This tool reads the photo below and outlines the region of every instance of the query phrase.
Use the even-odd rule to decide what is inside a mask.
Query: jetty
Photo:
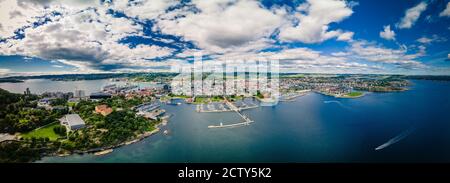
[[[246,121],[248,122],[244,122],[229,124],[225,124],[225,125],[222,123],[219,124],[221,125],[209,125],[208,128],[225,128],[238,127],[240,126],[251,125],[249,124],[255,122],[253,121]]]
[[[249,125],[255,121],[252,120],[248,117],[240,112],[241,110],[241,109],[237,107],[232,103],[225,99],[225,103],[231,110],[236,112],[242,119],[243,117],[244,122],[233,123],[231,124],[226,124],[220,123],[220,125],[209,125],[208,128],[228,128],[233,127],[244,126]]]

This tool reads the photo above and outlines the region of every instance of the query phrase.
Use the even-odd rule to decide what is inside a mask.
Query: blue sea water
[[[232,112],[220,113],[196,113],[195,105],[183,104],[178,106],[170,105],[162,106],[172,115],[168,125],[161,129],[170,131],[169,135],[159,133],[137,143],[115,149],[112,153],[102,156],[96,156],[92,154],[74,155],[63,157],[46,157],[37,162],[198,162],[450,162],[450,82],[428,81],[414,81],[409,91],[402,92],[380,93],[368,93],[363,97],[355,99],[340,99],[315,93],[310,93],[291,102],[284,102],[272,107],[260,107],[242,112],[256,122],[250,125],[236,128],[208,129],[207,125],[217,125],[221,122],[225,123],[241,121],[237,114]],[[379,150],[374,149],[388,142],[387,146]]]

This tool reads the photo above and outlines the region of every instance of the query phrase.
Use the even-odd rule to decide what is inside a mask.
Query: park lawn
[[[208,99],[209,98],[201,97],[196,97],[194,103],[196,104],[207,103]]]
[[[215,96],[217,97],[212,97],[211,100],[213,102],[221,102],[224,100],[222,99],[224,98],[220,97]]]
[[[353,97],[357,97],[363,95],[363,92],[349,92],[351,93],[347,93],[346,96]]]
[[[173,96],[171,97],[173,98],[184,99],[191,98],[189,96],[183,95],[175,95]]]
[[[54,132],[54,128],[60,124],[56,123],[52,123],[40,128],[34,130],[30,132],[22,134],[21,136],[25,138],[33,138],[31,137],[39,138],[43,138],[47,137],[51,140],[53,141],[58,139],[60,136]]]
[[[78,103],[74,102],[68,102],[68,106],[71,107],[73,107]]]

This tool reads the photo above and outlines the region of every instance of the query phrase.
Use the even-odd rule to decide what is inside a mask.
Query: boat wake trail
[[[331,100],[329,101],[324,101],[325,104],[335,103],[342,107],[343,108],[350,110],[350,108],[346,106],[339,101],[335,100]]]
[[[381,150],[393,144],[394,144],[403,139],[409,135],[416,130],[416,126],[414,126],[410,128],[398,135],[391,139],[385,143],[375,148],[375,150]]]

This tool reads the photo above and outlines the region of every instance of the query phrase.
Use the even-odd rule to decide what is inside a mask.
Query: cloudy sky
[[[329,0],[264,0],[260,1],[246,0],[186,0],[182,1],[160,0],[101,1],[75,0],[70,1],[58,0],[0,0],[0,76],[38,74],[155,71],[169,71],[171,67],[192,64],[194,54],[202,54],[204,60],[212,62],[223,62],[227,60],[241,60],[278,59],[283,72],[330,73],[382,73],[405,74],[450,74],[450,2],[446,0],[365,0],[357,1]]]

